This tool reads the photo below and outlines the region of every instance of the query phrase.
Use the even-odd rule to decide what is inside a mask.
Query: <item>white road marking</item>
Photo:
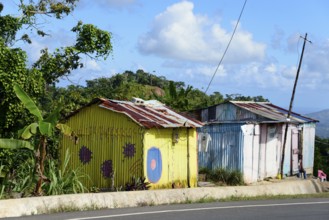
[[[69,220],[81,220],[94,219],[107,218],[111,218],[127,216],[143,215],[154,214],[168,213],[175,212],[186,212],[193,211],[214,210],[223,209],[244,208],[265,207],[281,206],[285,206],[304,205],[327,204],[329,204],[329,201],[325,201],[321,202],[313,202],[293,203],[272,204],[247,205],[237,206],[216,207],[195,208],[193,209],[180,209],[174,210],[176,209],[168,210],[164,210],[145,212],[140,212],[121,214],[110,215],[100,216],[88,217],[78,218],[66,219]]]

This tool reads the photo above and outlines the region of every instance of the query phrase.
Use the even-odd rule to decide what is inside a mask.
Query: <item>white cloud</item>
[[[275,33],[273,35],[271,40],[271,44],[272,48],[276,49],[280,49],[282,46],[282,42],[284,35],[285,34],[283,30],[278,27],[275,28]]]
[[[298,33],[294,33],[290,35],[287,39],[287,46],[286,51],[292,53],[299,53],[301,52],[300,47],[300,46],[302,42],[300,36],[300,34]]]
[[[101,71],[102,69],[99,65],[95,60],[87,60],[87,61],[84,65],[84,67],[87,69],[85,70],[92,71]]]
[[[41,54],[40,51],[45,48],[46,48],[46,45],[37,41],[32,41],[32,43],[27,45],[24,45],[24,49],[25,48],[28,55],[29,61],[30,63],[34,63],[39,59]]]
[[[193,10],[194,4],[188,1],[183,1],[169,6],[165,11],[156,16],[151,30],[139,38],[138,47],[140,52],[147,54],[153,54],[170,59],[176,59],[188,61],[216,64],[220,60],[232,34],[221,27],[220,24],[214,23],[207,17],[202,15],[194,14]],[[225,59],[225,63],[235,63],[248,62],[262,59],[265,54],[265,44],[254,42],[250,33],[238,28]]]
[[[265,66],[264,70],[267,72],[272,73],[276,73],[277,69],[275,65],[276,64],[271,63],[269,64],[266,66]]]
[[[305,53],[304,61],[303,62],[307,65],[310,70],[310,71],[321,72],[327,75],[329,74],[329,39],[327,39],[323,42],[309,44],[306,46]]]

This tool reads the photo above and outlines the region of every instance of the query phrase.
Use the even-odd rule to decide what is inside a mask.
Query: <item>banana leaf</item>
[[[30,142],[22,140],[10,139],[0,139],[0,148],[11,149],[28,148],[26,149],[34,150],[34,147],[32,146]]]
[[[25,108],[29,110],[29,112],[37,117],[39,121],[42,121],[43,119],[42,115],[39,109],[34,102],[25,92],[19,85],[15,84],[14,86],[14,90],[17,96],[22,102],[24,104]]]

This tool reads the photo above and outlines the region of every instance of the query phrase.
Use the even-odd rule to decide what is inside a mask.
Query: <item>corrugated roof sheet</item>
[[[253,113],[275,121],[283,122],[287,121],[288,110],[282,108],[272,104],[273,103],[265,102],[260,102],[238,101],[228,101],[231,103],[239,107],[240,108],[244,109]],[[290,122],[303,123],[314,122],[318,122],[318,120],[303,116],[294,112],[291,112],[290,118]]]
[[[172,110],[160,102],[155,100],[145,101],[136,97],[133,102],[127,101],[123,101],[106,99],[102,98],[97,98],[87,105],[88,106],[97,103],[100,107],[116,112],[121,113],[126,115],[134,121],[141,126],[148,128],[158,127],[161,128],[189,127],[202,127],[203,123],[201,122],[183,115]],[[77,113],[80,109],[79,110],[67,117],[70,117]]]

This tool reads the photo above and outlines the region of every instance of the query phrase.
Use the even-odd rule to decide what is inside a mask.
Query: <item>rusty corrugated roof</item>
[[[238,101],[228,101],[231,103],[237,106],[253,113],[275,121],[283,122],[287,120],[288,110],[282,108],[272,104],[273,103],[265,102],[260,102]],[[303,123],[312,122],[318,122],[318,120],[314,119],[298,114],[294,112],[291,112],[290,119],[291,122]]]
[[[141,99],[134,99],[134,101],[125,101],[113,100],[101,98],[97,98],[87,105],[88,106],[92,104],[98,104],[98,106],[115,112],[121,113],[126,115],[141,126],[148,128],[158,127],[159,128],[164,128],[187,127],[202,127],[203,123],[194,119],[188,117],[174,111],[158,101],[154,100],[145,101]],[[69,117],[77,113],[80,109],[75,112],[69,116]]]

